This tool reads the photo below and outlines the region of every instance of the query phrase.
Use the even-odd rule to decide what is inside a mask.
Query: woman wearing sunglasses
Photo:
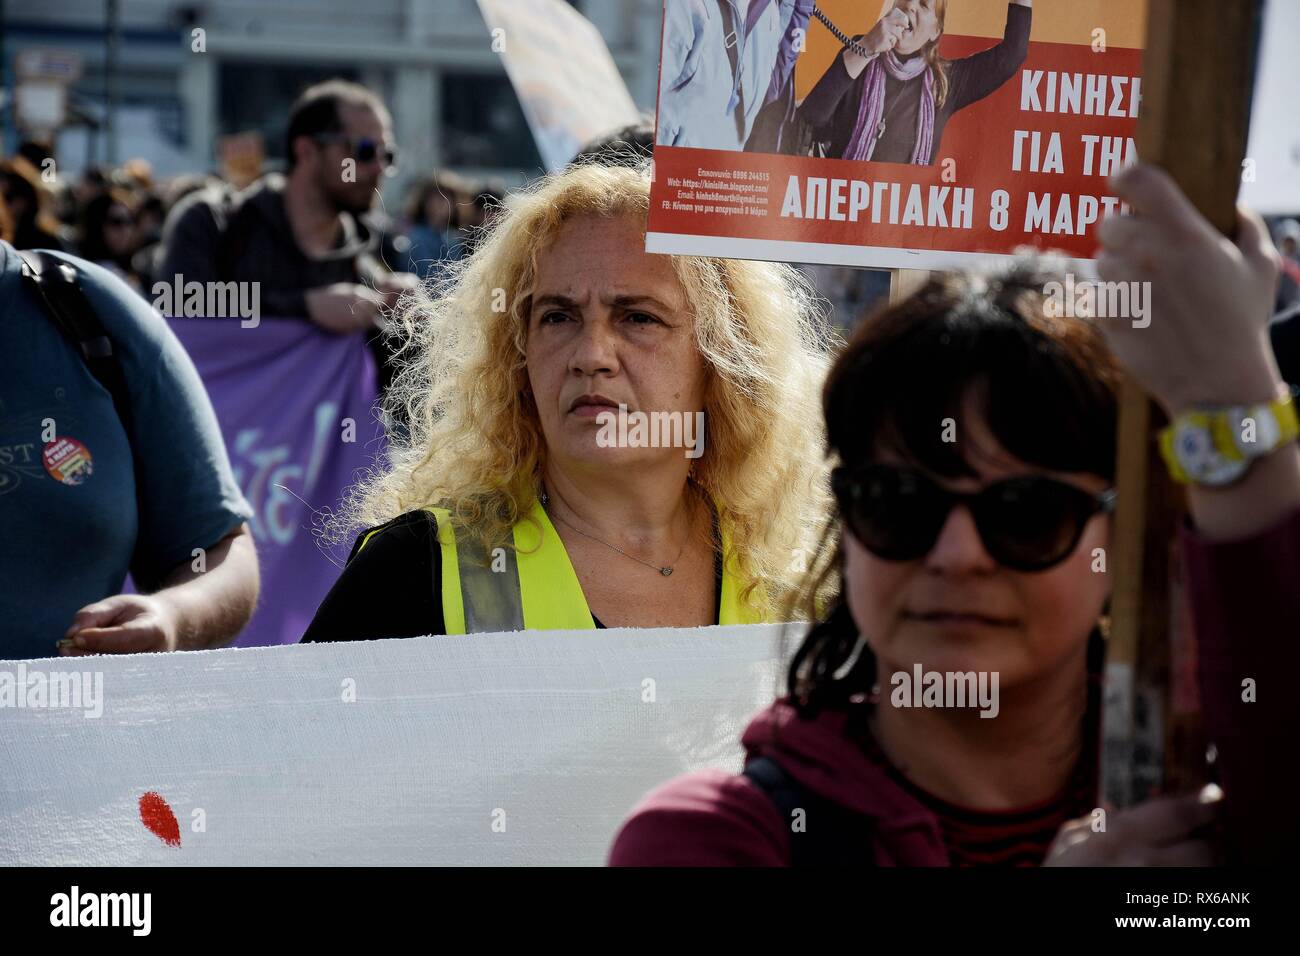
[[[1277,372],[1265,332],[1278,267],[1260,220],[1243,215],[1237,245],[1220,238],[1160,171],[1138,167],[1112,184],[1138,215],[1106,222],[1099,268],[1108,281],[1149,281],[1156,312],[1148,329],[1121,323],[1098,325],[1046,314],[1042,262],[1029,262],[999,276],[936,278],[912,297],[865,322],[833,367],[823,397],[841,527],[809,574],[804,605],[830,581],[834,591],[789,666],[787,694],[755,719],[744,734],[745,773],[706,771],[671,781],[648,796],[625,824],[610,853],[613,865],[770,865],[848,863],[869,865],[1210,864],[1221,857],[1206,833],[1223,822],[1234,854],[1253,861],[1294,851],[1297,831],[1290,795],[1273,777],[1297,718],[1297,696],[1266,676],[1293,674],[1300,665],[1300,465],[1294,408]],[[1201,700],[1223,793],[1162,796],[1099,816],[1098,773],[1100,680],[1115,474],[1116,384],[1120,364],[1169,410],[1178,439],[1168,446],[1171,471],[1188,485],[1191,524],[1180,535],[1197,636]],[[1237,457],[1195,440],[1206,421],[1244,420],[1242,405],[1266,437]],[[970,674],[968,700],[953,698],[951,676]],[[1245,679],[1272,684],[1272,697],[1242,693]]]
[[[112,271],[138,291],[142,288],[141,278],[132,271],[132,257],[139,247],[136,225],[136,202],[128,193],[117,189],[112,189],[93,199],[84,207],[80,224],[80,254],[85,258]]]

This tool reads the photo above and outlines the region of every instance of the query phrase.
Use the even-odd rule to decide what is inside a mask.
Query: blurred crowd
[[[142,294],[163,275],[163,227],[168,215],[183,199],[200,190],[232,190],[237,187],[216,171],[157,178],[148,160],[132,159],[113,167],[90,165],[70,180],[58,174],[57,159],[46,144],[25,140],[12,157],[0,159],[0,235],[18,249],[50,249],[74,254],[109,269]],[[440,263],[457,260],[473,249],[476,230],[504,196],[505,185],[499,181],[475,179],[443,169],[429,173],[408,188],[400,217],[382,222],[402,258],[387,265],[395,271],[411,272],[423,279],[435,276]]]
[[[159,179],[146,159],[135,158],[113,167],[89,165],[72,178],[62,175],[51,147],[31,140],[23,142],[12,157],[0,159],[0,235],[18,249],[50,249],[75,254],[110,270],[147,297],[154,281],[171,281],[174,262],[168,262],[164,239],[165,225],[177,206],[195,193],[230,196],[252,192],[280,171],[264,167],[248,182],[216,170]],[[351,212],[380,234],[378,247],[385,272],[410,273],[422,280],[436,279],[444,266],[472,252],[479,229],[503,199],[507,186],[498,180],[474,178],[446,169],[430,171],[412,182],[399,203],[386,205],[400,211],[395,217],[381,213],[373,187]],[[844,331],[889,292],[889,272],[829,266],[798,266],[824,298],[828,321]],[[588,146],[585,156],[639,161],[649,157],[654,133],[650,117]],[[385,173],[396,167],[396,144],[391,145],[391,158],[374,157]],[[375,103],[375,113],[384,116],[383,104]]]
[[[89,166],[71,181],[57,174],[57,159],[46,145],[28,140],[8,159],[0,159],[0,236],[19,249],[51,249],[73,253],[111,270],[144,295],[154,282],[164,278],[162,241],[164,223],[176,204],[203,189],[236,190],[217,170],[158,179],[147,160],[133,158],[115,167]],[[443,264],[462,258],[473,249],[477,230],[502,200],[506,187],[501,181],[470,178],[450,170],[435,170],[418,179],[406,192],[399,217],[380,220],[398,260],[386,263],[392,270],[413,273],[421,279],[436,278]],[[856,319],[889,294],[889,272],[810,264],[798,267],[813,283],[826,301],[830,322],[844,331],[852,327]],[[1284,259],[1276,306],[1279,313],[1300,304],[1300,221],[1285,218],[1273,224],[1274,239]],[[621,131],[635,142],[637,130]]]

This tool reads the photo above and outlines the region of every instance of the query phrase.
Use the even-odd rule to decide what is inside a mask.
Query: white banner
[[[1269,0],[1265,8],[1247,159],[1251,163],[1243,172],[1242,203],[1266,215],[1300,215],[1300,124],[1297,120],[1296,96],[1300,88],[1300,59],[1294,47],[1300,34],[1300,4],[1293,0]]]
[[[639,120],[639,113],[599,31],[564,0],[478,0],[491,35],[492,49],[503,56],[505,66],[548,171],[563,168],[588,141]]]
[[[709,766],[740,769],[739,737],[749,717],[773,699],[778,681],[779,625],[503,634],[0,663],[0,865],[601,865],[620,823],[641,795],[674,775]]]

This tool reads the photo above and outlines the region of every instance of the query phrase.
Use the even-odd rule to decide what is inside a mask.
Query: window
[[[303,91],[312,84],[335,78],[358,81],[357,72],[326,66],[282,66],[236,61],[221,63],[219,79],[219,109],[218,134],[256,131],[262,134],[268,159],[286,159],[284,141],[292,105]]]
[[[509,78],[503,74],[471,73],[449,73],[444,75],[442,86],[442,163],[451,166],[519,169],[533,172],[545,169]]]

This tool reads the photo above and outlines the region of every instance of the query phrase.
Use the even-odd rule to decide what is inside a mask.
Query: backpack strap
[[[791,866],[872,866],[874,862],[871,843],[872,827],[869,819],[819,795],[801,784],[791,776],[772,758],[764,756],[748,760],[742,773],[767,796],[790,828]],[[802,811],[801,829],[794,829],[795,811]]]
[[[733,95],[728,105],[731,109],[742,148],[745,140],[745,108],[742,70],[742,65],[739,60],[739,49],[742,38],[730,0],[719,0],[724,32],[724,46],[729,60],[733,82]]]
[[[736,18],[736,11],[731,7],[732,0],[719,0],[724,36],[724,45],[729,60],[733,82],[733,94],[729,104],[736,126],[742,149],[746,148],[745,126],[747,113],[743,80],[743,64],[739,59],[740,46],[746,42],[770,5],[771,0],[751,0],[744,21],[743,30]],[[766,92],[765,88],[758,91],[760,96]]]
[[[235,192],[227,188],[222,197],[221,217],[218,221],[219,233],[215,254],[215,262],[218,281],[231,281],[235,279],[235,267],[245,255],[252,232],[255,214],[244,196],[237,201]]]
[[[53,323],[76,350],[94,377],[108,392],[129,439],[133,436],[133,416],[126,379],[112,340],[80,285],[78,271],[74,265],[46,251],[19,250],[22,261],[22,277],[41,302]]]

